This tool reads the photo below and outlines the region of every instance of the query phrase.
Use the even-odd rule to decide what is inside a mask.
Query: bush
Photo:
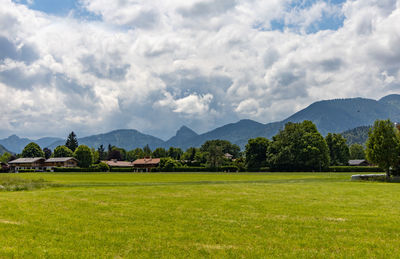
[[[92,168],[96,169],[99,172],[106,172],[110,171],[110,167],[105,163],[103,162],[98,163],[100,164],[92,165]]]
[[[92,167],[90,168],[71,167],[55,167],[54,170],[54,172],[98,172],[98,169]]]
[[[223,172],[239,172],[239,168],[236,166],[223,166],[219,169]]]
[[[381,168],[372,166],[332,166],[328,168],[330,172],[384,172]]]
[[[19,169],[18,172],[21,173],[30,173],[35,172],[35,169]]]
[[[132,172],[133,170],[133,168],[131,167],[111,167],[110,170],[110,172]]]

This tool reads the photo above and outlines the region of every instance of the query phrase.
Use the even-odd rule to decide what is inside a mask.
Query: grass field
[[[400,253],[400,185],[392,183],[364,182],[350,182],[350,174],[283,173],[259,174],[81,174],[28,174],[12,175],[8,177],[22,177],[29,180],[41,178],[59,186],[30,191],[10,192],[0,192],[0,258],[15,257],[136,258],[157,258],[161,257],[202,258],[319,257],[349,257],[376,258],[397,257]]]

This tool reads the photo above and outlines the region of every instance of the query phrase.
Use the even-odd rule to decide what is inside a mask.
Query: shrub
[[[71,167],[55,167],[54,170],[54,172],[98,172],[98,169],[92,167],[90,168]]]
[[[132,172],[133,170],[133,168],[131,167],[111,167],[110,170],[110,172]]]
[[[221,171],[226,172],[239,172],[239,168],[236,166],[222,166],[220,169]]]
[[[92,168],[96,169],[99,172],[106,172],[110,171],[110,167],[105,163],[103,162],[99,162],[101,163],[92,166]]]
[[[333,166],[329,167],[329,169],[330,172],[383,172],[383,170],[381,168],[372,166]]]
[[[21,173],[30,173],[35,172],[35,169],[19,169],[18,172]]]

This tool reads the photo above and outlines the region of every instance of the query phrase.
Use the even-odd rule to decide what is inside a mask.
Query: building
[[[367,162],[369,161],[363,160],[349,160],[348,163],[351,166],[369,166],[371,165]]]
[[[9,165],[11,169],[11,171],[15,172],[19,172],[19,170],[32,169],[39,171],[44,171],[45,169],[45,164],[44,166],[45,158],[40,157],[36,157],[34,158],[20,158],[9,162]]]
[[[121,167],[125,168],[129,167],[133,167],[133,163],[132,162],[124,161],[118,161],[114,159],[107,161],[101,161],[101,162],[105,163],[110,167],[117,167],[121,168]]]
[[[233,159],[233,155],[229,154],[230,153],[225,153],[224,156],[226,159],[231,160]]]
[[[134,170],[136,172],[150,172],[152,168],[158,167],[160,163],[160,158],[145,158],[141,159],[138,159],[133,162]]]
[[[55,167],[77,167],[79,162],[78,160],[72,157],[60,157],[58,158],[51,158],[47,159],[44,163],[44,165],[47,171],[48,170],[53,171]]]

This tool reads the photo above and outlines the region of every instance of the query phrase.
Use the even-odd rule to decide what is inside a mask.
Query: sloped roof
[[[365,160],[350,160],[348,161],[349,165],[359,165],[363,163],[369,163]]]
[[[9,164],[26,163],[34,163],[39,161],[42,160],[44,161],[46,159],[41,157],[36,157],[34,158],[19,158],[15,160],[9,162]]]
[[[131,167],[134,165],[130,162],[124,161],[117,161],[112,160],[108,161],[101,161],[107,164],[108,166],[113,167]]]
[[[160,163],[160,158],[145,158],[143,159],[138,159],[133,162],[133,165],[156,165]]]
[[[78,162],[78,160],[73,157],[60,157],[56,158],[50,158],[45,161],[46,162],[52,163],[57,162],[66,162],[70,160],[74,160]]]

